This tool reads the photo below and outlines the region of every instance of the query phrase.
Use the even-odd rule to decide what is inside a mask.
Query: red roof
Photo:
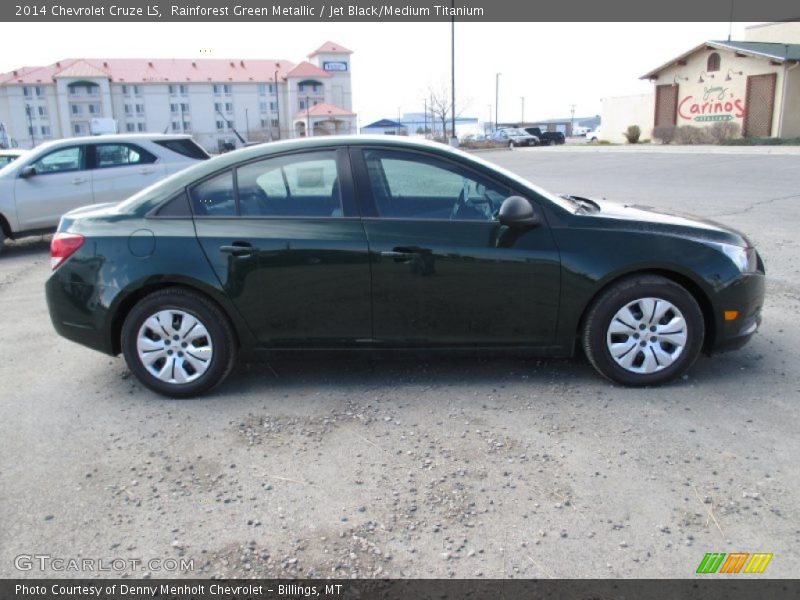
[[[240,83],[273,81],[276,70],[280,79],[285,79],[287,72],[294,67],[294,63],[285,60],[257,59],[95,59],[65,59],[44,67],[24,67],[8,73],[0,74],[0,83],[17,84],[51,83],[56,77],[107,77],[114,83],[180,83],[187,82]]]
[[[353,52],[347,49],[340,45],[330,41],[327,41],[319,48],[310,54],[309,53],[308,57],[312,57],[318,54],[325,53],[333,53],[352,54]]]
[[[295,118],[305,118],[307,115],[312,117],[333,116],[355,116],[355,113],[346,110],[346,109],[333,105],[325,103],[321,103],[311,107],[309,110],[303,110],[295,114]]]
[[[303,61],[287,73],[287,77],[330,77],[329,74],[320,68],[312,64],[307,61]]]

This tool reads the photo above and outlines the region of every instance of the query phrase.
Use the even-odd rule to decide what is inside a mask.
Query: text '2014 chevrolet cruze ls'
[[[555,196],[474,156],[439,145],[383,138],[329,137],[260,145],[204,161],[145,190],[119,205],[86,207],[64,215],[51,246],[53,273],[45,287],[54,328],[67,338],[112,355],[122,352],[132,372],[149,388],[172,397],[186,397],[205,392],[226,378],[241,350],[330,349],[518,349],[545,356],[571,356],[579,343],[598,372],[616,382],[634,386],[659,384],[686,372],[702,349],[709,353],[742,346],[760,326],[765,266],[745,236],[712,222],[601,201]]]

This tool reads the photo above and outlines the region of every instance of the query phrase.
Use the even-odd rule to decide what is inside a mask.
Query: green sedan
[[[118,204],[89,206],[64,215],[51,245],[53,272],[45,287],[54,328],[64,337],[111,355],[123,354],[132,373],[147,387],[171,397],[187,397],[204,393],[225,379],[242,351],[402,349],[493,351],[510,348],[539,356],[571,356],[580,347],[599,373],[613,381],[631,386],[657,385],[685,373],[702,350],[708,353],[741,347],[760,326],[764,287],[764,264],[745,236],[711,221],[597,200],[552,194],[486,161],[442,145],[381,137],[328,137],[272,143],[232,152],[186,169]]]

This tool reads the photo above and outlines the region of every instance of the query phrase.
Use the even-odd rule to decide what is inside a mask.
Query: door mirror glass
[[[501,224],[511,227],[526,227],[538,225],[539,220],[535,213],[531,204],[528,200],[520,196],[515,195],[507,198],[503,201],[498,214],[498,219]]]

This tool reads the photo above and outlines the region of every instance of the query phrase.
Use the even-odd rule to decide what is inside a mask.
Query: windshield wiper
[[[581,197],[568,195],[565,194],[560,197],[567,199],[573,203],[579,208],[587,212],[600,212],[601,209],[599,204],[589,199]]]

